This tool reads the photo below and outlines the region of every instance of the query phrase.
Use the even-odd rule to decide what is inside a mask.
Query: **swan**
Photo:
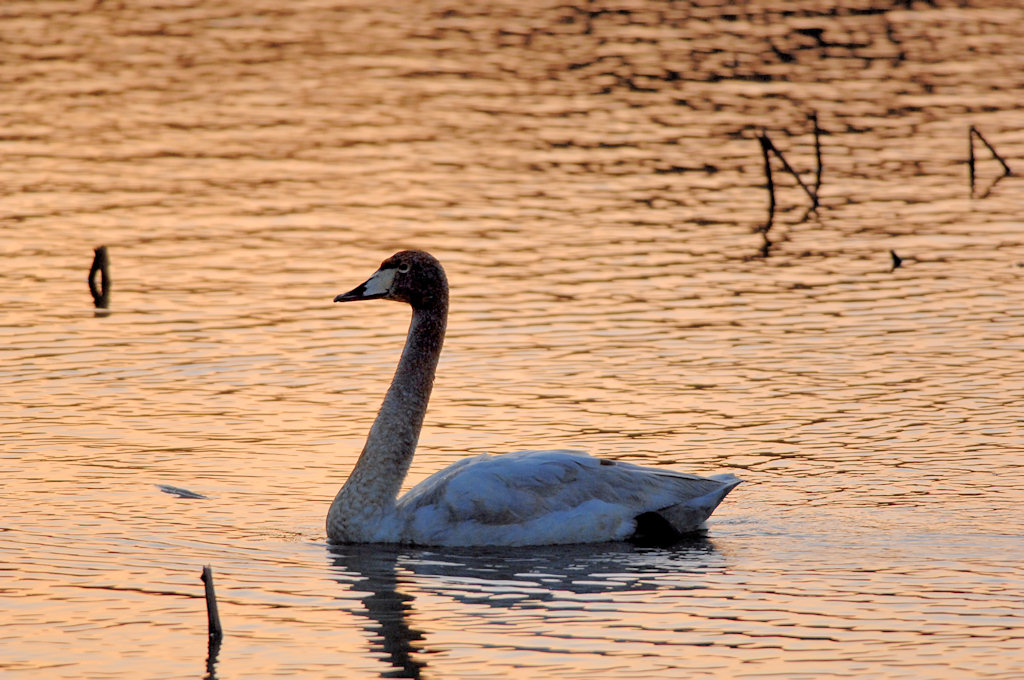
[[[385,260],[370,278],[352,290],[334,297],[334,303],[382,299],[404,302],[413,308],[407,339],[392,382],[352,472],[332,502],[326,521],[328,539],[335,543],[393,543],[444,546],[523,546],[632,540],[665,544],[699,528],[740,480],[728,474],[709,478],[590,456],[584,452],[565,450],[535,450],[464,458],[435,473],[398,498],[400,488],[412,461],[431,391],[447,323],[449,285],[440,261],[424,251],[404,250]]]

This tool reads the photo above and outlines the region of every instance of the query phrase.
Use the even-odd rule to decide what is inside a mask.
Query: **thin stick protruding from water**
[[[203,568],[201,578],[205,586],[205,597],[207,606],[208,620],[208,634],[211,640],[218,642],[223,638],[223,631],[219,617],[211,567],[208,565]]]
[[[761,138],[762,147],[767,146],[767,150],[774,154],[780,161],[787,172],[792,175],[798,184],[812,201],[812,209],[816,209],[819,205],[818,198],[816,194],[806,185],[800,176],[787,161],[783,155],[772,142],[766,133],[762,133]]]
[[[976,181],[976,157],[974,149],[974,141],[975,137],[981,141],[1003,168],[1003,174],[1000,178],[1013,175],[1013,172],[1005,160],[974,125],[970,125],[968,135],[969,140],[968,157],[969,183],[971,196],[974,196]]]
[[[760,230],[767,242],[767,234],[773,225],[776,204],[774,183],[770,159],[771,142],[763,131],[758,137],[762,153],[764,169],[769,200],[768,209],[768,216],[765,224]]]
[[[822,131],[819,125],[818,115],[816,111],[811,111],[810,116],[813,127],[815,158],[816,166],[814,192],[815,200],[815,207],[817,207],[817,197],[820,191],[823,170],[821,148],[820,138]]]
[[[100,246],[94,250],[94,259],[91,266],[88,279],[90,291],[94,300],[95,307],[105,309],[109,306],[111,279],[109,271],[109,254],[106,246]],[[96,281],[98,273],[101,282],[98,287]]]
[[[769,200],[767,221],[757,231],[762,234],[763,240],[761,250],[762,256],[768,256],[771,244],[768,233],[773,225],[776,207],[775,186],[771,164],[771,155],[774,154],[782,164],[785,171],[792,175],[798,184],[811,200],[811,207],[805,215],[804,219],[819,206],[817,191],[820,187],[821,175],[820,129],[815,112],[810,115],[814,123],[816,166],[816,188],[812,191],[788,162],[780,151],[776,147],[763,129],[757,137],[761,148],[764,169]]]

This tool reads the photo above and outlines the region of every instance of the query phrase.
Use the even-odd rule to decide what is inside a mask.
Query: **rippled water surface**
[[[1024,11],[1014,2],[550,2],[5,2],[0,9],[0,302],[0,492],[0,675],[12,678],[378,677],[475,678],[1017,678],[1023,663],[1024,188],[977,139],[975,191],[968,186],[968,130],[973,124],[1017,173],[1023,172]],[[400,247],[427,248],[446,264],[454,293],[448,340],[410,485],[466,454],[571,445],[623,460],[745,478],[711,520],[707,534],[666,550],[608,545],[506,551],[327,547],[322,519],[359,450],[403,343],[407,311],[392,303],[334,306],[330,298],[358,283]],[[818,112],[822,161],[818,211],[774,157],[777,210],[766,236],[768,196],[758,135],[764,130],[813,190],[816,164],[811,111]],[[200,567],[213,565],[227,637],[209,659]],[[110,248],[111,308],[95,311],[85,283],[93,247]],[[205,498],[166,494],[157,485],[181,487]]]

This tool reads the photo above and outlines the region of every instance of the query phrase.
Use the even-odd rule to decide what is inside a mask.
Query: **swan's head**
[[[386,299],[405,302],[416,308],[423,308],[447,304],[448,287],[445,273],[439,261],[425,251],[405,250],[395,254],[383,262],[378,269],[369,279],[352,290],[334,297],[334,302],[340,302],[377,299]]]

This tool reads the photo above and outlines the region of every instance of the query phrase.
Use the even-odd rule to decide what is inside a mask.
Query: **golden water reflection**
[[[1024,80],[1023,10],[1008,3],[745,2],[429,3],[321,2],[13,2],[0,6],[0,187],[0,290],[0,483],[7,510],[0,524],[0,674],[16,678],[336,677],[807,677],[1014,678],[1018,673],[1024,579],[1021,536],[1024,252],[1019,181],[978,148],[976,197],[968,195],[967,129],[977,125],[1018,173],[1024,148],[1018,105]],[[445,263],[454,290],[448,340],[410,485],[466,454],[567,445],[622,459],[707,473],[733,471],[746,480],[717,512],[705,539],[664,551],[611,546],[502,553],[328,549],[322,516],[360,447],[401,347],[408,312],[388,303],[341,309],[329,301],[402,246],[429,249]],[[821,209],[805,217],[807,196],[780,170],[771,249],[761,252],[767,200],[757,135],[764,129],[805,178],[815,170],[811,110],[824,128]],[[199,570],[215,568],[227,638],[209,669]],[[94,247],[108,246],[113,284],[107,315],[95,316],[86,281]],[[205,498],[161,492],[160,485],[185,489]]]

